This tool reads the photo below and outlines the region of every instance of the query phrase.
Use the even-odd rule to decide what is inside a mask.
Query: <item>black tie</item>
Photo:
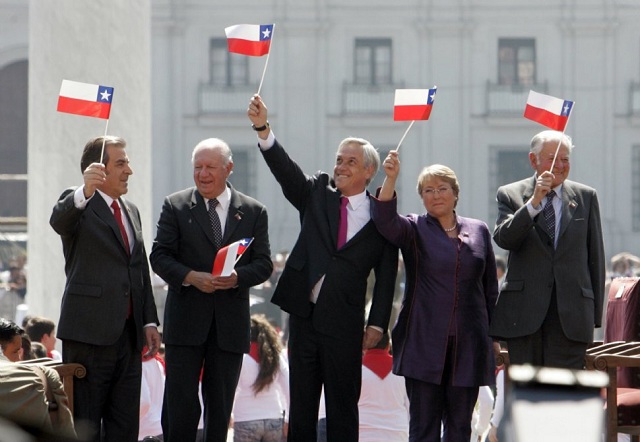
[[[209,206],[208,211],[213,231],[215,242],[216,247],[220,248],[222,241],[222,232],[220,220],[218,215],[216,211],[216,207],[219,203],[217,199],[213,199],[209,200]]]
[[[552,241],[554,241],[555,235],[555,225],[556,227],[555,211],[553,205],[553,199],[556,194],[554,190],[551,190],[547,195],[547,201],[543,209],[543,215],[546,222],[547,229],[550,237]]]

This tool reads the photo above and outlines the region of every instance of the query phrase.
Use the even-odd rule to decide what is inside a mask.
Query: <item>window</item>
[[[490,187],[488,193],[489,200],[488,205],[488,219],[487,223],[492,230],[498,215],[498,211],[496,201],[496,194],[498,187],[533,176],[534,172],[531,167],[528,155],[529,150],[528,146],[509,147],[511,148],[496,147],[492,148],[492,152],[490,166],[492,179],[489,180]]]
[[[517,39],[499,39],[498,58],[498,84],[503,85],[510,85],[529,86],[536,83],[535,39],[527,38],[519,38]]]
[[[233,154],[232,156],[234,165],[233,172],[229,178],[229,180],[235,189],[241,192],[249,195],[253,195],[256,193],[255,176],[255,158],[249,154],[254,152],[254,149],[248,147],[244,149],[237,147],[233,149]]]
[[[210,40],[210,81],[211,85],[228,86],[230,87],[235,86],[247,85],[249,81],[248,68],[248,57],[238,54],[228,52],[227,40],[222,38],[214,38]]]
[[[392,66],[391,39],[387,38],[379,39],[359,39],[355,39],[355,57],[354,80],[355,84],[372,85],[391,84],[392,80]]]

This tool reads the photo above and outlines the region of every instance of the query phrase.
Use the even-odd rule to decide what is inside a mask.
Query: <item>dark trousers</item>
[[[362,364],[362,335],[349,340],[337,339],[317,332],[313,327],[311,318],[302,318],[291,314],[290,322],[289,355],[290,379],[290,415],[288,435],[288,441],[307,442],[316,440],[319,402],[322,388],[324,383],[327,425],[327,441],[358,441],[358,402],[360,395]]]
[[[206,342],[200,345],[187,346],[175,345],[166,345],[166,378],[162,417],[162,425],[165,442],[191,442],[196,440],[197,428],[202,410],[198,395],[200,377],[202,372],[202,394],[204,405],[204,442],[225,442],[242,362],[242,354],[223,351],[217,345],[215,320],[212,325]]]
[[[542,366],[575,369],[583,369],[585,365],[585,356],[588,344],[570,340],[565,336],[559,316],[557,306],[556,291],[554,287],[550,304],[546,317],[540,329],[531,335],[515,338],[506,339],[511,364],[530,364],[536,366]]]
[[[135,349],[135,325],[133,320],[128,320],[121,336],[115,344],[107,346],[99,346],[68,340],[63,340],[63,362],[81,363],[86,369],[86,377],[74,380],[74,417],[76,430],[80,440],[95,441],[134,442],[138,439],[141,378],[141,353]]]

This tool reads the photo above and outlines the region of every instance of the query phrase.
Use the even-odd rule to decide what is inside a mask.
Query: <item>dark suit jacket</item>
[[[300,213],[301,231],[294,247],[289,256],[271,301],[293,315],[309,317],[311,313],[309,298],[312,289],[322,275],[326,275],[313,314],[313,325],[316,330],[337,338],[347,339],[362,338],[364,326],[364,313],[367,279],[371,270],[375,270],[376,279],[368,324],[387,329],[393,300],[397,268],[398,250],[380,235],[371,220],[341,249],[337,250],[337,235],[339,220],[340,194],[329,174],[319,172],[313,176],[306,176],[276,140],[275,145],[262,153],[269,167],[282,188],[285,196]]]
[[[61,237],[65,259],[66,282],[57,332],[58,338],[77,341],[94,345],[110,345],[115,343],[122,334],[129,307],[129,297],[132,297],[132,312],[136,327],[136,347],[141,352],[144,344],[143,325],[151,323],[159,323],[151,286],[148,262],[143,240],[140,217],[137,207],[124,199],[119,200],[134,232],[134,242],[132,254],[128,257],[118,225],[110,208],[97,191],[83,211],[74,206],[74,187],[64,191],[54,208],[49,223]]]
[[[193,286],[182,286],[186,275],[191,271],[211,272],[217,251],[205,201],[195,187],[183,190],[166,197],[158,224],[157,234],[150,257],[151,265],[155,272],[170,285],[165,308],[165,319],[163,331],[163,341],[170,345],[199,345],[206,341],[214,314],[217,329],[218,345],[222,350],[238,353],[248,353],[250,344],[249,288],[267,280],[272,271],[268,233],[268,220],[266,208],[259,202],[237,191],[228,183],[231,190],[231,199],[222,244],[227,245],[244,238],[254,237],[253,242],[235,266],[238,277],[238,287],[209,294],[201,292]]]
[[[594,326],[601,327],[605,279],[605,259],[599,208],[596,192],[593,188],[567,180],[563,183],[561,223],[556,250],[546,231],[542,213],[532,220],[525,205],[534,193],[535,177],[510,184],[499,188],[497,194],[499,213],[493,237],[499,246],[509,251],[508,269],[501,290],[490,328],[491,335],[497,338],[512,338],[530,335],[540,328],[548,310],[553,288],[555,283],[559,316],[566,337],[575,341],[587,343],[592,342]]]

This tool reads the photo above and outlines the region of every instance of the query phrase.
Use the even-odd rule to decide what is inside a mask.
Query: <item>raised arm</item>
[[[382,201],[388,201],[393,198],[395,191],[395,184],[400,171],[400,162],[398,156],[398,152],[395,150],[391,150],[383,163],[383,166],[386,177],[383,183],[378,199]]]

